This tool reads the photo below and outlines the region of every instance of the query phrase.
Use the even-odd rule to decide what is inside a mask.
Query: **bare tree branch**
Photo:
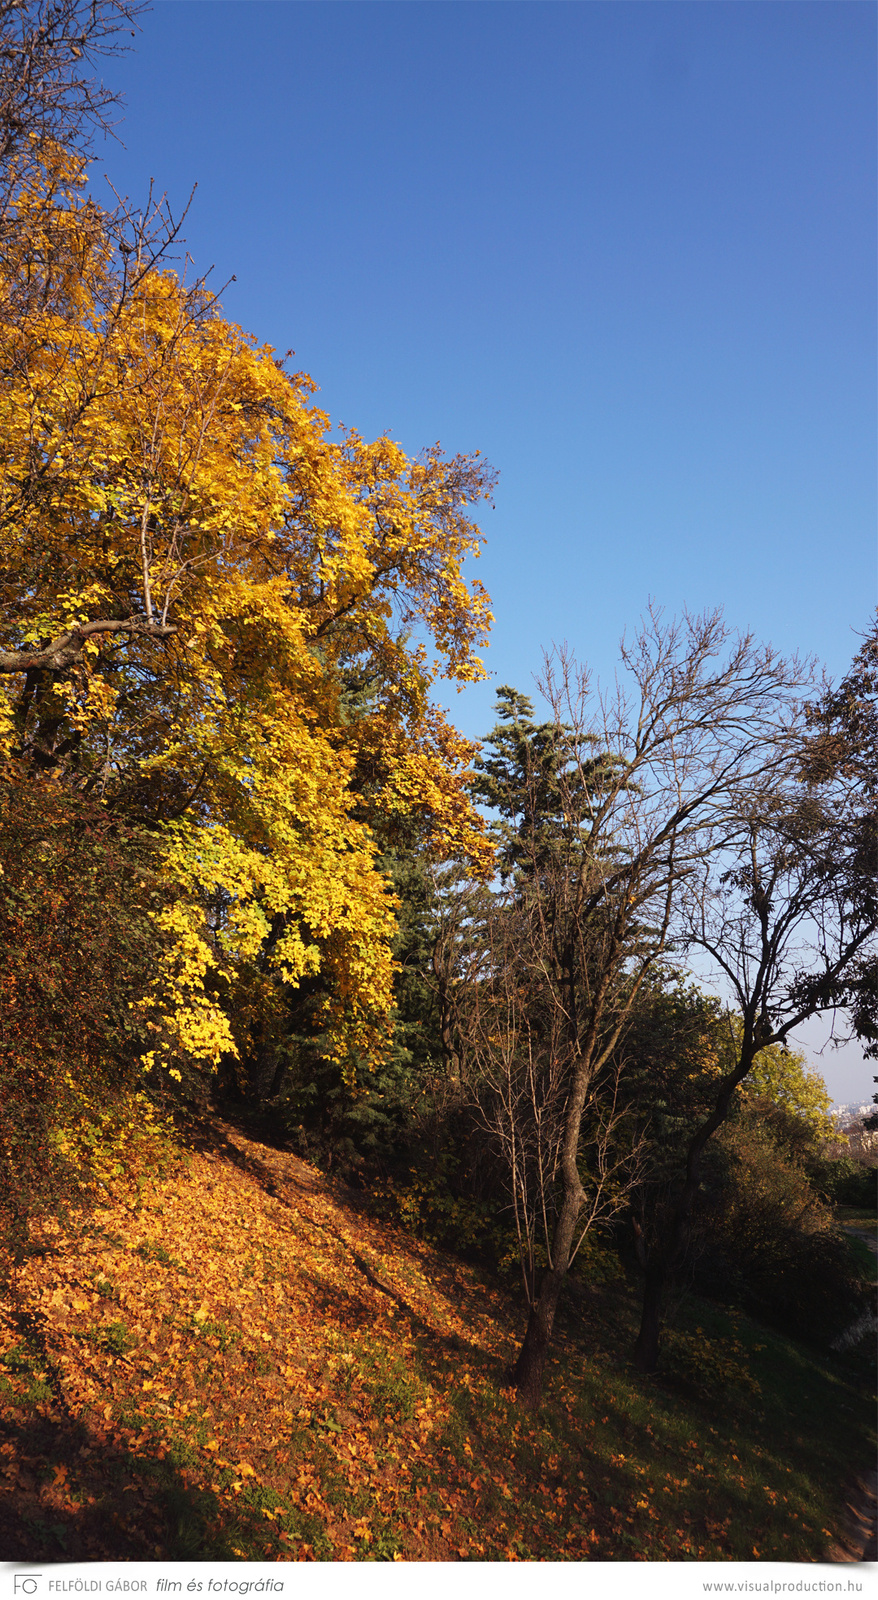
[[[47,140],[83,149],[94,131],[112,132],[111,114],[120,106],[120,96],[94,75],[98,60],[126,53],[146,6],[137,0],[31,0],[0,0],[0,170],[15,156]]]

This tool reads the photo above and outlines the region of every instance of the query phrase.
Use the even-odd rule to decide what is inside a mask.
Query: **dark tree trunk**
[[[531,1310],[524,1342],[513,1370],[513,1381],[523,1403],[533,1411],[540,1403],[544,1367],[550,1344],[563,1278],[557,1271],[546,1271],[538,1298]]]
[[[573,1249],[577,1222],[582,1206],[582,1190],[574,1168],[575,1187],[570,1184],[557,1221],[553,1242],[554,1265],[545,1271],[538,1295],[531,1309],[525,1338],[513,1371],[513,1381],[523,1404],[535,1411],[540,1401],[544,1367],[551,1341],[555,1317]]]
[[[273,1100],[280,1095],[287,1069],[287,1062],[283,1051],[279,1051],[277,1057],[271,1082],[268,1093],[268,1100]]]
[[[658,1364],[662,1300],[665,1278],[664,1265],[654,1264],[647,1267],[640,1329],[634,1350],[634,1364],[641,1372],[650,1373],[655,1371]]]

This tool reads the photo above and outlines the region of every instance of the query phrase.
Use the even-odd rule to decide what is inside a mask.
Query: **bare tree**
[[[712,1107],[691,1135],[683,1158],[681,1179],[649,1246],[643,1234],[638,1242],[645,1279],[643,1315],[634,1357],[641,1370],[652,1371],[658,1362],[662,1296],[669,1276],[681,1261],[688,1241],[704,1149],[728,1116],[737,1087],[744,1082],[759,1052],[771,1045],[783,1045],[808,1017],[846,1003],[865,1017],[861,1024],[865,1037],[874,1037],[874,1005],[866,1018],[862,993],[875,990],[878,907],[874,779],[863,785],[863,766],[878,771],[874,718],[862,720],[871,730],[871,754],[860,739],[857,762],[850,759],[849,741],[829,742],[825,726],[815,731],[814,708],[809,707],[797,742],[786,742],[766,784],[763,776],[732,787],[730,824],[720,851],[698,861],[682,887],[683,944],[707,956],[731,997],[737,1024],[730,1032],[730,1068],[718,1082]]]
[[[516,966],[522,985],[520,1003],[511,988],[504,1002],[509,1018],[528,1009],[538,973],[540,1022],[507,1030],[515,1036],[513,1064],[507,1033],[494,1030],[495,1080],[506,1095],[504,1117],[509,1141],[525,1107],[530,1140],[541,1141],[535,1170],[554,1184],[554,1212],[546,1227],[548,1264],[532,1294],[527,1331],[514,1370],[514,1381],[525,1404],[537,1405],[559,1297],[593,1200],[583,1158],[583,1133],[591,1126],[598,1172],[614,1117],[612,1065],[643,984],[668,957],[679,934],[680,893],[734,830],[737,798],[745,782],[756,792],[768,791],[793,736],[802,671],[746,637],[732,638],[718,613],[667,625],[652,611],[633,644],[621,648],[630,689],[593,695],[588,676],[564,650],[548,660],[540,688],[552,709],[559,753],[555,826],[548,830],[523,807],[518,833]],[[533,1027],[540,1029],[539,1074],[533,1054]],[[521,1149],[519,1171],[534,1158]],[[613,1186],[605,1182],[602,1205]]]
[[[562,1191],[560,1167],[569,1079],[574,1068],[567,1018],[559,992],[548,973],[540,928],[509,893],[496,898],[486,925],[486,957],[478,982],[470,987],[468,1030],[470,1085],[477,1117],[504,1172],[527,1305],[532,1311],[538,1299],[542,1268],[554,1266],[555,1233]],[[577,1160],[583,1195],[567,1266],[571,1267],[588,1234],[628,1205],[639,1175],[643,1138],[627,1133],[630,1119],[619,1099],[620,1062],[616,1061],[594,1080],[582,1115]]]
[[[110,132],[112,113],[120,106],[120,96],[94,75],[97,59],[119,56],[127,50],[146,5],[132,0],[0,0],[0,172],[5,172],[11,159],[39,148],[47,141],[83,150],[94,131]]]

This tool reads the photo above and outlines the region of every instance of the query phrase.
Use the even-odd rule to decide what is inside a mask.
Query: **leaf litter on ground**
[[[300,1159],[215,1122],[212,1148],[191,1149],[152,1181],[136,1170],[112,1179],[103,1203],[74,1230],[44,1221],[0,1319],[0,1540],[14,1559],[507,1560],[819,1559],[829,1534],[806,1469],[789,1465],[789,1452],[756,1444],[760,1389],[751,1376],[742,1389],[743,1412],[693,1438],[692,1404],[607,1361],[599,1324],[587,1329],[593,1350],[562,1334],[539,1417],[521,1412],[504,1375],[520,1334],[520,1314],[512,1298],[470,1266],[370,1216]]]

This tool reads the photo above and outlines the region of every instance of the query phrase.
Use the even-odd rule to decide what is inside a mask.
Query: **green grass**
[[[874,1250],[870,1248],[866,1241],[853,1235],[849,1235],[848,1239],[851,1256],[861,1276],[868,1282],[875,1283],[878,1279],[878,1256]]]
[[[381,1344],[364,1339],[352,1343],[349,1354],[354,1358],[347,1362],[343,1355],[336,1369],[340,1386],[349,1392],[354,1382],[359,1384],[388,1419],[398,1423],[410,1420],[413,1414],[420,1387],[404,1361]]]
[[[878,1227],[878,1216],[874,1207],[870,1209],[864,1208],[841,1206],[835,1206],[836,1219],[841,1225],[854,1224],[866,1228],[870,1228],[874,1232]]]
[[[652,1378],[636,1373],[627,1358],[636,1333],[636,1300],[623,1289],[609,1296],[574,1330],[568,1322],[561,1352],[551,1360],[540,1416],[528,1420],[504,1393],[489,1362],[476,1363],[471,1386],[460,1386],[458,1364],[448,1358],[439,1371],[424,1349],[425,1375],[448,1384],[454,1410],[441,1442],[459,1470],[482,1469],[483,1485],[473,1520],[485,1545],[484,1559],[550,1558],[567,1526],[579,1544],[583,1528],[593,1525],[595,1559],[704,1560],[820,1560],[839,1521],[842,1493],[856,1469],[870,1462],[874,1449],[871,1409],[862,1388],[874,1387],[874,1362],[866,1355],[832,1358],[761,1327],[750,1319],[690,1297],[678,1307],[674,1325],[666,1334],[662,1374]],[[504,1499],[502,1462],[515,1468],[515,1508]],[[556,1521],[546,1539],[546,1504],[554,1506]],[[433,1474],[430,1486],[441,1493],[442,1477]]]

